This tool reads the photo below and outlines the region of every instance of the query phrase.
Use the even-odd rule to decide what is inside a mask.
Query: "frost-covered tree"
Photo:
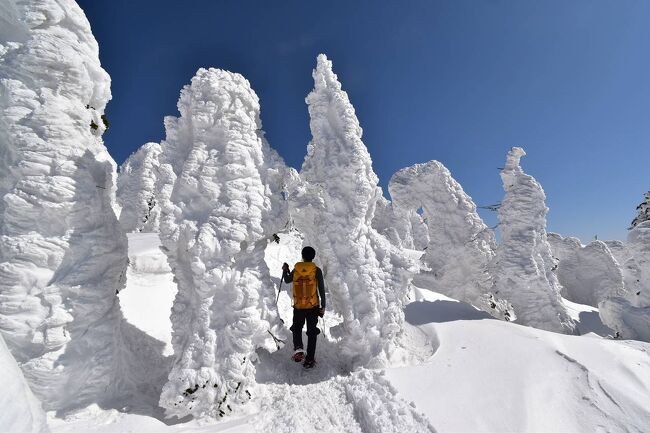
[[[650,220],[650,190],[644,194],[644,201],[640,204],[637,207],[638,214],[637,215],[632,222],[630,229],[632,229],[639,224]]]
[[[328,304],[343,317],[341,346],[342,359],[350,365],[384,365],[395,353],[404,322],[403,303],[409,285],[408,260],[372,227],[376,204],[382,195],[369,153],[361,138],[362,131],[352,105],[332,69],[332,63],[322,53],[312,74],[316,85],[306,99],[309,111],[312,138],[299,178],[296,173],[289,183],[291,216],[297,229],[305,235],[305,244],[313,246],[317,252],[316,261],[323,269],[329,295]]]
[[[583,247],[577,238],[565,238],[550,232],[547,237],[554,256],[558,260],[557,267],[557,276],[562,288],[562,295],[567,299],[573,302],[598,307],[598,303],[609,297],[626,295],[622,273],[618,263],[605,243],[601,241],[594,241]]]
[[[493,291],[496,295],[506,299],[513,305],[518,323],[555,332],[573,333],[575,325],[566,310],[561,298],[561,288],[555,273],[555,266],[546,232],[546,216],[548,209],[545,204],[545,194],[540,184],[531,176],[524,173],[520,165],[520,158],[526,154],[522,148],[514,147],[509,151],[505,166],[501,172],[505,196],[499,208],[499,226],[502,238],[490,267],[494,282]]]
[[[159,228],[160,206],[158,202],[160,193],[159,174],[161,147],[159,143],[147,143],[130,156],[120,167],[117,183],[117,199],[121,209],[119,221],[122,228],[125,232],[158,232]]]
[[[238,74],[216,69],[199,69],[189,85],[183,88],[178,104],[180,118],[165,118],[167,139],[162,143],[164,163],[161,167],[161,196],[162,210],[160,228],[162,242],[178,284],[178,292],[172,310],[174,364],[160,398],[160,404],[169,416],[224,415],[250,398],[250,388],[255,379],[255,349],[271,344],[269,331],[277,322],[274,303],[274,288],[264,258],[264,251],[270,236],[284,223],[280,181],[283,176],[283,163],[265,141],[261,127],[259,100],[247,80]]]
[[[650,341],[650,221],[645,221],[634,226],[629,233],[626,247],[627,259],[624,265],[625,283],[628,293],[627,297],[613,297],[604,301],[599,304],[600,315],[606,325],[618,332],[620,337]]]
[[[116,166],[100,139],[105,126],[101,118],[110,95],[110,78],[100,65],[97,45],[83,12],[73,0],[44,0],[38,1],[4,1],[0,10],[0,205],[0,332],[35,393],[47,410],[67,408],[93,402],[106,402],[139,385],[131,375],[141,373],[128,346],[138,334],[123,323],[116,292],[123,287],[127,256],[126,238],[119,228],[114,211]],[[141,354],[152,348],[143,336],[136,345]],[[152,355],[147,369],[152,372],[160,365]]]
[[[414,284],[472,304],[498,317],[510,320],[515,318],[512,310],[506,301],[498,299],[491,291],[492,287],[492,280],[487,268],[495,254],[496,242],[492,230],[488,228],[478,214],[474,203],[444,165],[437,161],[431,161],[424,164],[417,164],[400,170],[392,176],[389,185],[389,190],[394,203],[397,208],[413,210],[421,208],[427,223],[429,243],[422,259],[426,268],[414,277]]]

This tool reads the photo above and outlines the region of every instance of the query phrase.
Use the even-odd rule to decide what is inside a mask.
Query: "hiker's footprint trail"
[[[435,431],[427,419],[414,408],[396,395],[396,391],[384,377],[383,373],[367,370],[361,370],[346,376],[336,376],[322,382],[302,385],[274,384],[260,385],[264,397],[259,415],[254,421],[255,428],[259,433],[276,432],[294,432],[391,433],[434,433]]]

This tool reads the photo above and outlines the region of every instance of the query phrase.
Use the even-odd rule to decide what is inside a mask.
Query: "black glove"
[[[285,264],[284,262],[282,266],[283,272],[283,273],[288,274],[289,272],[289,266],[285,261]]]
[[[325,308],[320,308],[319,311],[319,317],[323,318],[321,317],[323,317],[325,312]]]

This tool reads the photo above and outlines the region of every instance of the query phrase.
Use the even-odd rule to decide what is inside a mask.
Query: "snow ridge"
[[[417,164],[400,170],[392,176],[389,185],[389,191],[396,207],[414,211],[420,207],[426,220],[429,241],[427,249],[422,259],[427,269],[416,275],[413,281],[418,287],[424,287],[476,306],[499,318],[511,320],[515,318],[512,309],[505,300],[499,300],[492,292],[492,279],[488,271],[488,265],[495,255],[496,243],[492,230],[488,228],[477,213],[475,204],[443,164],[435,160],[422,164]]]
[[[505,194],[499,210],[499,225],[502,235],[502,240],[490,267],[494,280],[493,292],[508,300],[514,307],[518,323],[555,332],[573,333],[575,326],[564,306],[560,295],[561,287],[555,274],[555,266],[546,232],[546,216],[548,209],[545,205],[545,194],[540,184],[531,176],[524,173],[520,166],[520,158],[526,154],[522,148],[513,147],[508,154],[505,166],[501,173]]]
[[[264,251],[269,238],[286,219],[286,213],[281,206],[280,184],[270,185],[283,178],[283,163],[263,139],[259,114],[259,101],[248,81],[238,74],[216,69],[200,69],[189,85],[183,88],[178,104],[181,118],[166,118],[167,140],[162,143],[164,164],[161,168],[161,194],[162,212],[160,226],[161,240],[178,284],[178,290],[171,314],[175,360],[160,399],[160,405],[165,408],[167,416],[225,415],[250,398],[248,389],[255,380],[255,349],[271,345],[269,331],[277,322],[274,301],[274,289],[264,258]]]
[[[328,305],[343,317],[341,351],[350,365],[384,365],[399,346],[396,342],[402,330],[404,318],[403,304],[409,285],[411,262],[372,227],[376,204],[382,195],[369,153],[361,138],[362,131],[352,105],[332,69],[332,63],[321,53],[313,74],[315,87],[306,99],[309,108],[312,137],[299,177],[294,171],[287,181],[291,215],[296,227],[305,236],[305,245],[312,245],[318,251],[315,261],[324,271],[326,286],[329,292]]]

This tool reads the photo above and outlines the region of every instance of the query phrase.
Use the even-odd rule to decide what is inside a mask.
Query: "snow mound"
[[[490,267],[494,282],[493,292],[513,305],[518,323],[556,332],[573,333],[575,327],[562,302],[560,285],[555,274],[555,266],[546,232],[546,216],[548,209],[545,205],[545,194],[540,184],[531,176],[524,173],[520,165],[520,158],[526,154],[522,148],[514,147],[508,153],[505,167],[501,172],[505,196],[499,208],[499,227],[503,237]]]
[[[159,187],[159,176],[160,156],[162,149],[159,143],[147,143],[130,156],[120,167],[118,178],[117,200],[121,207],[119,222],[124,232],[158,232],[160,212],[160,207],[158,203]]]
[[[576,303],[597,307],[600,302],[609,297],[626,295],[622,273],[618,264],[605,243],[601,241],[594,241],[583,247],[577,238],[563,238],[556,234],[548,234],[548,239],[555,257],[559,260],[557,270],[558,280],[563,288],[562,293],[563,297]]]
[[[328,307],[342,316],[341,337],[341,353],[351,365],[381,365],[400,352],[396,343],[402,330],[403,318],[403,303],[408,290],[411,261],[372,227],[376,204],[382,195],[369,153],[361,138],[362,131],[352,105],[332,69],[332,63],[322,53],[313,72],[314,88],[306,99],[310,115],[311,140],[299,177],[295,170],[287,179],[291,217],[296,227],[304,236],[305,245],[312,245],[317,251],[315,262],[323,269],[328,294]]]
[[[286,220],[281,200],[279,180],[283,178],[283,163],[264,140],[259,113],[259,101],[248,81],[238,74],[216,69],[200,69],[189,85],[183,88],[178,104],[181,118],[166,118],[167,140],[162,143],[164,165],[161,169],[161,197],[162,211],[160,229],[162,243],[178,285],[171,316],[173,331],[174,364],[160,398],[160,405],[165,408],[167,416],[222,415],[249,399],[249,388],[254,381],[256,348],[271,346],[269,331],[277,322],[274,303],[274,288],[263,256],[270,237]]]
[[[422,271],[414,277],[413,281],[417,286],[430,289],[450,297],[470,303],[500,318],[515,319],[512,309],[505,300],[499,300],[492,292],[492,279],[488,272],[488,265],[495,255],[496,243],[492,230],[487,227],[478,214],[474,203],[444,165],[436,160],[423,164],[418,164],[402,169],[393,175],[389,184],[389,190],[395,207],[414,211],[421,208],[426,221],[429,241],[427,249],[422,259],[427,269]]]
[[[47,426],[45,414],[39,401],[34,397],[17,364],[8,349],[1,334],[0,336],[0,369],[2,373],[0,377],[0,386],[2,390],[0,397],[0,431],[9,432],[42,433],[51,431]]]

